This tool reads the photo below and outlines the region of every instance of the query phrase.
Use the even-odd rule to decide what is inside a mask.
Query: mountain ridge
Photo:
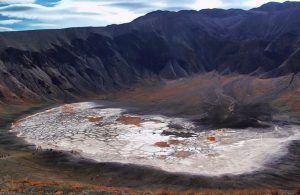
[[[299,63],[300,59],[300,2],[287,2],[283,3],[269,3],[255,9],[247,10],[231,9],[227,10],[217,9],[194,11],[185,10],[176,12],[164,11],[155,11],[138,18],[129,23],[102,27],[88,27],[61,29],[14,32],[0,32],[0,91],[2,95],[1,99],[14,99],[18,100],[27,99],[71,99],[82,96],[89,96],[114,89],[118,89],[130,86],[150,77],[157,77],[163,79],[176,79],[187,76],[215,71],[221,74],[240,74],[251,75],[266,78],[298,73],[300,69]]]

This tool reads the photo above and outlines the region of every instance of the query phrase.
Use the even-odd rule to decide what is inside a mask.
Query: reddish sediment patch
[[[116,121],[126,125],[132,125],[141,126],[141,123],[145,121],[140,117],[130,116],[120,116],[120,117],[116,119]]]
[[[73,104],[67,104],[62,107],[62,111],[63,113],[72,114],[76,112],[76,108],[79,107]]]
[[[207,137],[207,141],[208,140],[212,142],[215,142],[217,139],[215,135],[208,135]]]
[[[102,121],[103,119],[103,117],[99,116],[89,116],[87,117],[89,121],[90,122],[97,123]]]
[[[186,158],[192,155],[191,152],[187,151],[178,151],[174,153],[174,156],[178,158]]]
[[[162,142],[156,142],[154,145],[158,147],[170,147],[170,145],[166,142],[160,141]]]
[[[167,156],[168,155],[161,155],[157,158],[161,160],[166,160]]]

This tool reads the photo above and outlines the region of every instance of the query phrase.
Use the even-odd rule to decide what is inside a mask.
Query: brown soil
[[[255,190],[251,189],[237,190],[225,190],[227,191],[218,190],[204,189],[200,191],[194,190],[189,190],[180,192],[166,191],[168,190],[157,191],[153,193],[148,193],[150,194],[163,195],[298,195],[300,192],[300,191],[293,191],[279,190],[273,189],[275,190]]]
[[[52,194],[83,194],[98,193],[121,194],[133,194],[133,195],[142,193],[129,188],[115,187],[110,187],[99,185],[92,185],[84,184],[69,182],[53,182],[33,181],[29,180],[25,180],[10,181],[4,188],[0,188],[0,193],[22,193],[27,194],[30,189],[34,188],[39,189],[35,194],[48,194],[50,190],[51,195]],[[69,192],[64,192],[64,191],[68,191]]]
[[[161,160],[165,160],[167,157],[167,155],[160,155],[158,158]]]
[[[120,116],[116,121],[126,125],[133,125],[140,126],[143,121],[144,121],[141,117],[125,116]]]
[[[95,116],[88,116],[89,123],[90,122],[97,123],[102,121],[103,119],[103,117]]]
[[[173,139],[172,139],[168,141],[170,145],[177,145],[181,144],[181,141]]]
[[[190,156],[191,154],[191,152],[187,151],[179,151],[174,154],[177,158],[186,158]]]
[[[131,188],[121,187],[109,187],[101,185],[95,185],[83,184],[72,182],[54,182],[34,181],[26,179],[22,180],[14,180],[7,182],[6,186],[0,189],[0,193],[9,194],[14,194],[18,193],[25,194],[57,194],[55,195],[64,194],[72,195],[79,194],[117,194],[140,195],[144,194],[151,195],[250,195],[282,195],[286,194],[295,195],[300,193],[300,190],[279,190],[275,189],[271,190],[263,190],[265,189],[257,190],[250,189],[236,190],[215,190],[211,189],[193,190],[179,191],[181,192],[162,189],[158,189],[154,191],[146,190],[135,190]]]
[[[166,142],[162,142],[164,141],[160,142],[156,142],[154,145],[158,147],[170,147],[170,145]]]
[[[75,112],[76,110],[76,106],[73,104],[65,104],[62,109],[62,112],[65,113],[71,114]]]

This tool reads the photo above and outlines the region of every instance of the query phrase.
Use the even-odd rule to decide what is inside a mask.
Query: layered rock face
[[[64,99],[70,99],[82,96],[91,96],[105,91],[127,87],[151,77],[167,79],[176,79],[194,74],[215,71],[221,74],[246,74],[266,78],[298,73],[300,69],[300,2],[287,2],[283,3],[268,3],[258,8],[247,11],[236,9],[223,10],[219,9],[192,11],[181,11],[177,12],[159,11],[153,12],[126,24],[94,28],[75,28],[56,30],[47,30],[16,32],[0,32],[0,98],[3,102],[31,100],[29,101]]]

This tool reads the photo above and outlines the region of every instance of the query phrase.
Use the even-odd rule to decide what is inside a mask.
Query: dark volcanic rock
[[[56,30],[48,30],[17,32],[0,32],[0,86],[1,98],[11,99],[66,99],[93,95],[103,91],[125,87],[153,75],[168,79],[174,79],[187,76],[191,74],[212,71],[217,71],[223,74],[238,73],[271,77],[298,72],[300,59],[300,2],[286,2],[284,3],[268,3],[258,8],[247,11],[236,9],[225,10],[217,9],[194,11],[181,11],[177,12],[161,11],[152,12],[127,24],[95,28],[75,28]]]

